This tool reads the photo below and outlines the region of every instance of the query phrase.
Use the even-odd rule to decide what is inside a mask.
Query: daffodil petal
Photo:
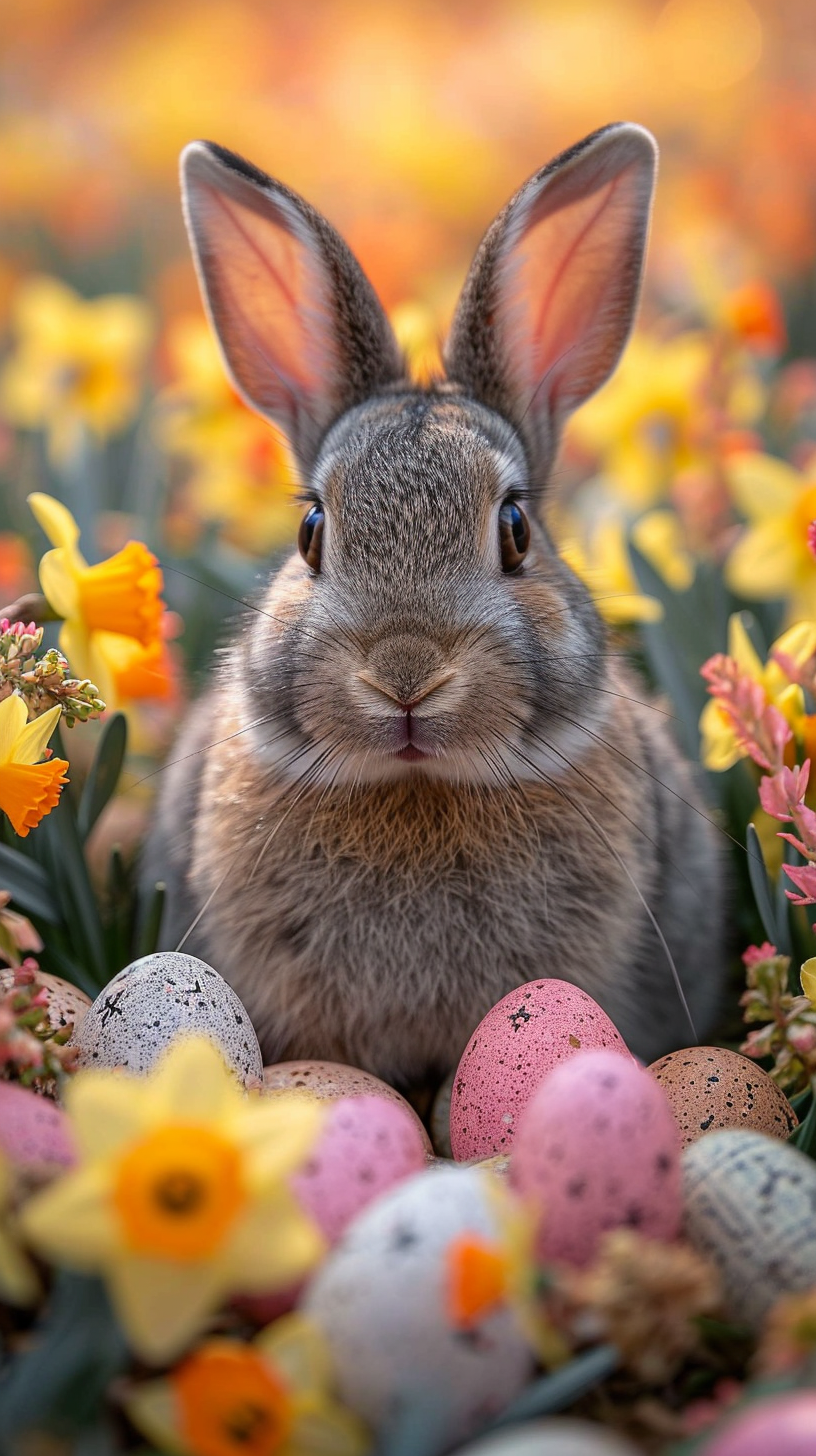
[[[279,1186],[272,1195],[249,1206],[231,1232],[222,1256],[229,1286],[237,1292],[252,1293],[273,1292],[293,1284],[308,1273],[326,1252],[325,1242],[318,1228],[304,1213],[286,1186]]]
[[[33,1268],[9,1235],[0,1228],[0,1297],[17,1306],[28,1306],[36,1300],[40,1286]]]
[[[283,1098],[270,1099],[255,1095],[250,1096],[234,1126],[230,1126],[230,1135],[246,1155],[249,1163],[249,1176],[254,1187],[260,1189],[293,1171],[306,1160],[317,1137],[325,1116],[325,1108],[317,1101]]]
[[[326,1340],[318,1326],[301,1312],[282,1316],[260,1333],[253,1343],[260,1353],[274,1364],[295,1391],[327,1388],[331,1378],[331,1360]]]
[[[78,610],[79,597],[77,581],[69,566],[64,550],[56,549],[48,552],[41,558],[39,569],[40,584],[44,595],[53,611],[58,617],[73,618]]]
[[[704,766],[711,771],[720,772],[725,771],[745,755],[738,744],[733,730],[728,723],[717,703],[712,698],[705,706],[700,716],[699,725],[702,740],[701,747],[701,759]]]
[[[327,1399],[315,1398],[304,1404],[296,1418],[290,1439],[278,1456],[363,1456],[371,1449],[372,1439],[356,1416]]]
[[[792,659],[798,667],[803,666],[816,652],[816,622],[810,621],[801,621],[796,623],[780,636],[772,645],[771,652],[777,652]]]
[[[14,693],[0,701],[0,764],[11,762],[16,743],[26,723],[27,711],[24,701],[19,694]]]
[[[80,1152],[88,1158],[103,1158],[115,1155],[144,1130],[145,1118],[141,1088],[134,1088],[135,1078],[119,1072],[89,1069],[77,1073],[66,1089],[65,1104]]]
[[[118,1251],[118,1230],[109,1199],[110,1171],[94,1163],[68,1173],[42,1191],[26,1204],[20,1215],[21,1226],[27,1238],[39,1249],[56,1262],[93,1272],[103,1267]]]
[[[808,997],[814,1007],[816,1007],[816,957],[812,957],[805,961],[801,967],[801,984],[804,995]]]
[[[728,654],[737,664],[742,674],[749,676],[758,682],[762,682],[763,664],[751,641],[740,613],[732,613],[728,625]]]
[[[21,765],[32,765],[39,762],[56,727],[61,715],[61,708],[57,705],[24,726],[20,732],[11,752],[10,761]]]
[[[732,457],[727,465],[727,477],[733,498],[740,512],[752,521],[759,522],[791,511],[803,489],[802,479],[792,467],[779,459],[757,452],[746,452]]]
[[[805,545],[797,543],[788,521],[777,516],[752,525],[731,551],[725,566],[725,579],[731,590],[745,598],[762,600],[788,597],[800,567]]]
[[[67,507],[50,495],[38,491],[27,496],[28,503],[38,523],[53,546],[70,551],[77,546],[80,534],[79,527]]]
[[[107,1279],[113,1303],[129,1343],[135,1354],[151,1363],[163,1364],[175,1358],[205,1326],[208,1316],[214,1311],[229,1288],[222,1259],[217,1258],[187,1262],[153,1259],[123,1252],[106,1268]]]
[[[128,1415],[137,1429],[161,1450],[182,1456],[186,1456],[189,1451],[178,1430],[178,1416],[177,1403],[170,1380],[162,1379],[135,1385],[123,1401]]]
[[[159,1061],[143,1093],[143,1100],[152,1119],[212,1123],[228,1114],[245,1115],[245,1099],[232,1072],[214,1043],[202,1036],[186,1036],[176,1040]]]

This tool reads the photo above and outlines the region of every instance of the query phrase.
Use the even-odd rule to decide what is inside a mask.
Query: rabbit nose
[[[362,681],[395,704],[401,711],[407,714],[413,712],[426,698],[449,681],[455,674],[451,671],[438,675],[420,688],[415,688],[409,698],[401,693],[399,689],[384,683],[361,669],[357,674],[358,679]]]

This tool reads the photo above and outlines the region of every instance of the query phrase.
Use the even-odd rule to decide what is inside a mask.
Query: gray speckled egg
[[[511,1308],[503,1302],[487,1305],[464,1325],[450,1302],[457,1241],[463,1238],[495,1243],[499,1234],[493,1180],[478,1169],[449,1165],[420,1172],[377,1201],[353,1222],[311,1282],[302,1306],[328,1336],[340,1398],[365,1419],[383,1441],[393,1437],[403,1418],[421,1403],[434,1428],[424,1432],[428,1456],[470,1436],[511,1401],[533,1373],[533,1358]]]
[[[183,1033],[209,1036],[244,1085],[260,1084],[263,1068],[258,1041],[246,1010],[231,986],[213,969],[193,956],[177,952],[157,952],[133,962],[114,977],[96,998],[69,1043],[79,1049],[79,1066],[122,1067],[134,1073],[147,1072],[174,1037]]]
[[[595,1423],[569,1418],[553,1417],[510,1427],[483,1438],[457,1451],[454,1456],[638,1456],[637,1449],[627,1440]]]
[[[720,1270],[730,1314],[754,1326],[759,1326],[770,1307],[783,1294],[804,1291],[816,1284],[816,1164],[794,1148],[764,1134],[739,1130],[714,1131],[687,1147],[682,1156],[686,1237],[704,1255],[711,1258]]]

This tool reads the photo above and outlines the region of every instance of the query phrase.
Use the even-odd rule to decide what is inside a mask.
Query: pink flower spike
[[[807,545],[812,555],[816,557],[816,521],[811,521],[807,528]]]
[[[751,945],[744,951],[741,958],[746,967],[749,967],[776,956],[778,952],[776,946],[766,941],[759,946]]]
[[[780,831],[778,836],[790,844],[807,860],[812,853],[803,842],[794,835],[788,832],[784,832]]]
[[[816,865],[810,864],[804,866],[784,866],[785,872],[793,883],[802,893],[800,897],[788,890],[784,891],[786,895],[795,905],[806,905],[816,903]]]
[[[764,778],[760,781],[759,790],[760,801],[764,810],[773,817],[782,821],[792,818],[794,809],[801,804],[807,788],[810,764],[808,759],[801,767],[783,768],[772,776]],[[813,823],[816,825],[816,815]]]

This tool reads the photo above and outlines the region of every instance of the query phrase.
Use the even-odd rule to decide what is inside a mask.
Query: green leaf
[[[56,889],[69,937],[73,958],[79,961],[93,978],[96,988],[101,989],[110,978],[105,954],[103,933],[96,901],[90,882],[73,806],[64,794],[58,805],[38,828],[38,845],[45,856],[50,877]]]
[[[143,918],[137,941],[136,958],[141,957],[154,953],[158,948],[158,943],[165,900],[166,888],[163,882],[155,882]]]
[[[806,1117],[789,1137],[788,1141],[809,1157],[816,1159],[816,1098],[814,1098]]]
[[[81,839],[85,840],[115,791],[120,775],[127,747],[127,722],[124,714],[115,712],[106,723],[102,732],[90,771],[83,789],[77,818],[78,828]]]
[[[778,923],[774,902],[775,888],[768,874],[760,841],[754,823],[747,825],[746,841],[748,868],[751,885],[765,933],[781,954],[790,955],[790,939],[787,919],[783,924]]]
[[[49,924],[60,925],[63,921],[54,891],[48,876],[43,867],[27,855],[5,845],[0,845],[0,887],[9,891],[16,906],[24,913],[34,915]]]
[[[495,1422],[484,1429],[490,1431],[517,1422],[564,1409],[613,1374],[620,1365],[620,1357],[615,1345],[602,1344],[578,1356],[562,1367],[527,1386]]]

